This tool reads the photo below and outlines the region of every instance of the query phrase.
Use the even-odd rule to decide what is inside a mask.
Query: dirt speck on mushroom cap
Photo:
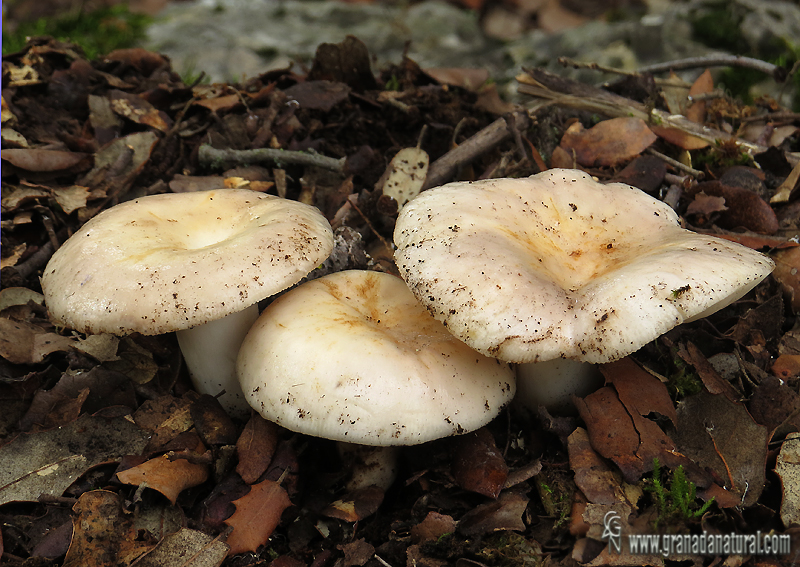
[[[54,254],[44,271],[42,285],[51,318],[67,327],[85,332],[156,334],[190,328],[238,311],[295,283],[327,257],[332,249],[333,239],[330,225],[318,210],[305,204],[247,190],[223,189],[191,193],[153,195],[120,204],[104,211],[89,221]]]
[[[562,357],[604,363],[625,356],[676,325],[740,297],[770,273],[774,264],[768,257],[732,242],[682,229],[673,210],[635,188],[621,184],[601,185],[580,171],[554,169],[523,179],[492,179],[471,183],[453,183],[429,190],[406,205],[397,220],[394,237],[398,249],[395,256],[398,269],[415,295],[451,332],[482,353],[512,362],[529,362]]]

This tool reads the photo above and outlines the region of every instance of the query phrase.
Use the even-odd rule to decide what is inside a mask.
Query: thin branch
[[[638,73],[660,73],[675,70],[681,70],[701,68],[727,66],[732,67],[742,67],[756,70],[771,76],[777,82],[781,83],[785,82],[789,74],[785,68],[755,58],[726,54],[718,54],[671,61],[645,66],[638,69]]]
[[[611,67],[593,62],[581,62],[568,57],[562,56],[557,59],[558,63],[565,67],[570,67],[576,69],[586,69],[629,77],[639,77],[643,74],[638,71],[631,71],[615,67]],[[677,77],[662,78],[654,77],[653,80],[657,86],[676,86],[688,88],[692,85]]]
[[[293,151],[267,148],[261,148],[248,150],[218,149],[204,143],[198,150],[198,161],[202,167],[214,169],[221,169],[231,165],[248,165],[258,163],[268,163],[283,167],[290,164],[308,166],[313,166],[338,172],[343,172],[346,164],[346,158],[333,158],[310,152]]]
[[[702,179],[706,176],[703,171],[697,170],[678,161],[650,147],[645,150],[645,151],[677,169],[698,179]]]

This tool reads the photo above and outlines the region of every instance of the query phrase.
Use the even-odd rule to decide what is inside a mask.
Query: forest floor
[[[184,84],[163,56],[140,49],[121,50],[89,61],[71,44],[41,38],[3,59],[2,288],[0,295],[0,545],[3,565],[267,565],[275,567],[621,565],[792,565],[800,551],[800,473],[796,432],[800,431],[800,293],[798,116],[764,96],[749,106],[714,93],[714,83],[701,67],[694,83],[656,81],[651,73],[628,76],[605,90],[533,68],[520,73],[520,92],[531,99],[526,108],[502,101],[490,81],[462,69],[426,71],[407,58],[373,74],[365,46],[354,37],[339,44],[321,46],[308,74],[272,70],[240,84]],[[575,401],[579,415],[552,415],[542,408],[524,412],[507,409],[480,431],[401,449],[397,480],[389,487],[346,490],[349,468],[332,443],[276,427],[254,413],[248,420],[231,419],[214,399],[194,392],[173,335],[82,336],[49,321],[39,279],[53,252],[87,221],[116,204],[147,195],[225,187],[246,188],[312,204],[329,220],[339,236],[337,267],[397,272],[390,249],[396,209],[383,195],[382,178],[396,153],[408,147],[429,155],[425,188],[454,180],[529,176],[552,167],[580,168],[603,182],[622,181],[672,205],[687,228],[729,239],[773,257],[778,268],[745,297],[705,319],[678,326],[624,359],[601,367],[606,386]],[[788,547],[772,555],[736,548],[619,555],[607,545],[608,513],[617,517],[622,534],[769,534]],[[278,161],[246,154],[257,147],[284,150]],[[240,164],[214,153],[232,149]],[[335,158],[309,165],[308,155]]]

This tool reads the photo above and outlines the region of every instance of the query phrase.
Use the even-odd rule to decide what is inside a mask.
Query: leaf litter
[[[532,69],[520,75],[520,91],[531,98],[527,112],[499,100],[483,74],[471,70],[423,69],[408,58],[374,74],[364,45],[354,37],[321,47],[306,77],[277,69],[236,85],[185,85],[162,56],[141,49],[121,50],[88,62],[67,44],[34,38],[24,52],[4,58],[3,129],[3,181],[3,251],[0,329],[0,547],[9,566],[44,557],[63,565],[273,565],[278,567],[571,565],[665,565],[663,556],[610,554],[602,537],[605,514],[616,511],[626,533],[653,533],[654,526],[685,533],[769,530],[793,536],[798,513],[796,435],[800,430],[800,332],[797,325],[798,236],[796,118],[781,118],[769,102],[711,104],[701,96],[715,91],[711,75],[703,72],[692,86],[674,78],[659,88],[649,75],[638,76],[644,92],[660,97],[652,120],[644,110],[646,102]],[[602,180],[621,180],[672,203],[691,228],[736,240],[772,254],[779,266],[775,274],[744,299],[704,320],[680,326],[628,358],[603,366],[606,386],[575,402],[580,417],[509,411],[477,433],[404,449],[399,480],[387,491],[374,487],[346,492],[346,465],[330,442],[293,434],[254,415],[244,424],[230,419],[213,398],[193,393],[173,337],[86,337],[52,326],[41,303],[38,276],[57,245],[100,210],[136,196],[217,186],[248,187],[317,205],[339,231],[335,270],[356,266],[393,271],[388,244],[398,207],[434,180],[530,175],[548,164],[582,168]],[[661,523],[653,489],[658,461],[664,483],[683,477],[696,488],[697,504],[711,502],[702,517]],[[715,563],[740,564],[743,559],[717,557]],[[281,154],[244,154],[268,148]]]

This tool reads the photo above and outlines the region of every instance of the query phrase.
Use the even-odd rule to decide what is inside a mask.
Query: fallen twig
[[[676,70],[725,66],[749,68],[768,74],[777,82],[785,82],[789,75],[787,69],[755,58],[726,54],[713,55],[694,57],[649,65],[638,69],[638,73],[658,73]]]
[[[455,148],[445,154],[430,165],[423,190],[440,185],[450,180],[458,167],[465,165],[513,135],[512,129],[521,130],[526,129],[530,121],[526,112],[519,110],[506,117],[500,118],[478,132]]]
[[[703,171],[697,170],[678,161],[662,153],[657,151],[651,147],[646,150],[648,153],[657,157],[666,163],[679,170],[692,176],[697,179],[703,179],[705,175]]]
[[[282,167],[291,164],[318,167],[339,172],[343,172],[345,168],[346,158],[333,158],[310,152],[293,151],[267,148],[261,148],[248,150],[218,149],[204,143],[198,150],[198,163],[203,167],[215,169],[221,169],[231,165],[248,165],[256,163],[270,163]]]

